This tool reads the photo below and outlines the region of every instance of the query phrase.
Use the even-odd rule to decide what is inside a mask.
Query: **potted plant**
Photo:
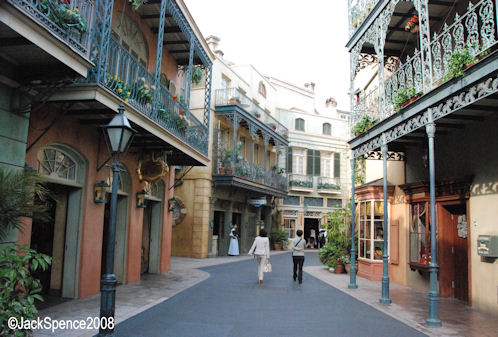
[[[117,76],[112,77],[110,74],[108,74],[107,85],[112,90],[127,103],[129,102],[129,97],[130,99],[131,92],[126,83],[123,81]]]
[[[229,101],[231,105],[232,104],[240,104],[241,102],[239,97],[234,96],[232,97],[231,97]]]
[[[274,130],[278,129],[277,128],[276,124],[274,123],[269,123],[269,126]]]
[[[417,15],[413,15],[410,19],[410,20],[406,22],[405,27],[405,31],[408,31],[412,33],[417,33],[419,30],[419,24],[418,26],[419,19]]]
[[[202,74],[203,76],[202,69],[200,66],[195,66],[192,71],[192,83],[199,85],[202,79]]]
[[[258,111],[254,111],[254,114],[256,118],[260,118],[261,116],[261,115]]]
[[[137,96],[145,103],[152,103],[152,102],[154,95],[154,91],[155,87],[153,86],[149,86],[149,85],[145,83],[145,78],[142,77],[138,82],[137,85],[138,89],[137,92]]]
[[[398,90],[395,96],[394,96],[392,101],[396,110],[399,110],[404,107],[411,103],[421,96],[422,94],[421,92],[417,92],[415,88],[408,87],[404,87],[399,89]]]
[[[232,161],[233,157],[233,152],[234,151],[225,149],[222,154],[220,159],[221,165],[223,169],[224,170],[220,170],[220,175],[222,171],[225,173],[223,174],[232,175],[233,173]]]
[[[276,230],[276,231],[270,233],[269,235],[269,239],[271,243],[272,243],[276,251],[277,250],[281,250],[286,247],[287,247],[289,242],[288,238],[288,234],[285,232],[280,230]]]
[[[67,30],[68,29],[81,35],[87,31],[87,23],[85,19],[79,14],[79,9],[75,8],[72,10],[68,8],[62,3],[59,4],[54,1],[48,0],[40,0],[39,7],[40,5],[40,11],[45,14],[48,14],[50,20],[63,29]]]
[[[368,116],[370,115],[364,115],[360,121],[356,123],[354,127],[353,128],[352,132],[357,136],[371,128],[373,126],[378,123],[378,119],[373,119],[375,118]]]
[[[448,78],[457,77],[461,77],[465,76],[464,70],[471,66],[477,62],[477,58],[471,55],[471,51],[467,47],[462,49],[455,50],[452,54],[449,59],[448,66]]]

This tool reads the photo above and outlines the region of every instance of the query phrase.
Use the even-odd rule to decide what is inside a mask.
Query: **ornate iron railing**
[[[110,41],[108,58],[105,67],[106,76],[100,80],[101,84],[123,100],[179,138],[202,153],[207,155],[208,147],[207,131],[202,123],[192,114],[183,102],[183,98],[174,97],[161,83],[158,88],[154,87],[154,76],[132,55],[122,47],[120,43],[111,37]]]
[[[349,12],[349,36],[351,37],[366,19],[370,12],[380,0],[349,0],[348,4]]]
[[[89,41],[89,37],[93,26],[94,10],[94,0],[6,0],[11,4],[40,24],[48,30],[62,39],[84,57],[88,57]]]
[[[384,119],[397,112],[394,108],[393,101],[399,89],[406,88],[413,88],[416,93],[425,94],[452,78],[452,74],[450,70],[450,59],[455,52],[468,50],[472,57],[476,57],[476,62],[485,55],[487,51],[498,43],[496,18],[495,17],[495,1],[489,0],[482,0],[474,5],[470,2],[466,12],[461,16],[457,13],[451,25],[444,24],[440,32],[434,34],[427,50],[431,53],[431,61],[430,68],[423,70],[421,52],[415,48],[413,55],[407,57],[406,61],[397,65],[390,76],[384,82],[381,93],[377,87],[365,96],[360,93],[358,101],[353,100],[353,115],[351,120],[352,126],[365,115],[369,115],[375,118]],[[424,83],[428,80],[431,85],[424,87]]]
[[[288,183],[286,174],[281,174],[268,170],[242,159],[237,162],[233,167],[223,167],[221,163],[218,160],[215,169],[215,175],[226,175],[239,177],[263,185],[275,188],[283,191],[287,191],[287,185]]]
[[[340,178],[323,177],[319,177],[318,179],[317,188],[320,190],[339,190],[341,189],[341,185]]]
[[[313,189],[313,176],[309,175],[291,174],[289,176],[289,186],[294,187],[302,188]]]
[[[225,89],[220,89],[216,90],[215,106],[236,105],[241,106],[247,113],[251,114],[278,134],[285,138],[288,138],[288,129],[276,119],[254,102],[246,95],[237,88],[229,88]]]

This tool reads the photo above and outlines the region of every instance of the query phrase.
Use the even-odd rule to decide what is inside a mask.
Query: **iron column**
[[[111,198],[109,221],[107,232],[105,263],[105,273],[102,277],[101,282],[101,293],[100,314],[101,322],[103,322],[102,318],[105,318],[108,326],[110,319],[114,320],[115,304],[115,300],[116,278],[113,272],[114,260],[114,253],[115,231],[116,223],[117,197],[118,177],[121,163],[115,160],[111,164],[113,174]],[[99,336],[114,336],[114,327],[103,329],[101,325],[99,329]]]
[[[356,283],[356,260],[355,237],[355,160],[354,155],[350,161],[351,162],[352,178],[352,185],[351,192],[352,190],[351,203],[351,208],[352,212],[351,217],[351,233],[352,237],[351,252],[350,278],[350,283],[348,287],[350,289],[357,289],[358,287]]]
[[[383,191],[384,197],[383,201],[384,205],[384,225],[383,240],[384,238],[383,247],[383,265],[382,288],[382,296],[379,302],[382,304],[389,304],[392,302],[389,296],[389,285],[388,262],[388,232],[389,222],[388,215],[387,182],[387,154],[388,148],[385,134],[382,135],[383,141],[381,147],[383,163]]]
[[[441,321],[439,318],[439,308],[438,279],[437,281],[438,273],[438,267],[436,259],[437,255],[436,236],[436,216],[435,193],[435,169],[434,146],[434,140],[436,128],[433,118],[431,109],[429,109],[429,122],[426,126],[426,130],[428,137],[429,166],[430,186],[430,220],[431,242],[431,264],[429,265],[430,277],[429,304],[429,316],[426,322],[429,327],[441,327]]]

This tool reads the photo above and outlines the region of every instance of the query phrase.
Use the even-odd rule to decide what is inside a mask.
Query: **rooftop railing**
[[[495,1],[482,0],[474,5],[470,3],[465,13],[461,16],[457,13],[451,25],[444,24],[440,31],[433,34],[430,44],[431,60],[430,68],[422,67],[421,51],[415,49],[412,55],[409,55],[404,63],[399,63],[393,71],[390,77],[385,80],[382,94],[377,87],[365,95],[359,94],[359,100],[353,102],[353,115],[351,119],[353,125],[365,115],[381,120],[387,118],[400,110],[392,102],[397,99],[399,90],[410,90],[415,94],[415,98],[419,97],[438,87],[455,76],[455,65],[451,66],[462,54],[468,55],[473,61],[462,65],[461,71],[465,71],[469,67],[478,62],[487,55],[488,51],[498,44],[497,25],[495,14]]]
[[[88,57],[89,37],[92,29],[94,13],[94,0],[6,0],[11,4],[53,33],[79,52],[83,57]]]
[[[278,134],[285,138],[288,138],[288,129],[276,119],[263,109],[257,104],[253,102],[250,98],[237,88],[229,88],[225,89],[220,89],[216,90],[215,106],[238,105],[244,109],[249,114],[251,114],[262,123],[266,125]]]

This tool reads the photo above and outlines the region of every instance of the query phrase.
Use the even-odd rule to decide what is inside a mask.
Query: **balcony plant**
[[[220,170],[220,174],[223,174],[232,175],[233,173],[232,163],[233,159],[233,151],[228,149],[223,149],[220,158],[220,163],[221,165]]]
[[[112,77],[109,73],[108,75],[107,86],[112,90],[120,97],[126,102],[128,102],[131,94],[130,88],[128,88],[127,84],[123,81],[117,76]]]
[[[340,186],[335,184],[327,183],[319,183],[317,187],[319,188],[317,189],[327,189],[340,190]]]
[[[131,5],[132,5],[132,9],[136,11],[137,10],[143,5],[148,2],[146,1],[148,0],[128,0]]]
[[[187,130],[189,126],[188,120],[183,115],[175,118],[175,122],[176,126],[181,133],[185,133]]]
[[[373,119],[375,118],[368,116],[370,115],[364,115],[361,120],[354,125],[352,132],[357,136],[366,131],[376,124],[378,123],[378,119]]]
[[[419,19],[417,15],[413,15],[410,19],[410,20],[406,22],[405,27],[405,31],[408,31],[412,33],[417,33],[419,30],[419,24],[418,26]]]
[[[195,66],[192,71],[192,83],[199,85],[201,82],[203,73],[202,72],[202,68],[199,66]]]
[[[81,35],[87,31],[87,23],[85,19],[79,13],[79,9],[74,7],[73,11],[61,3],[57,3],[51,0],[40,0],[39,6],[42,13],[49,15],[49,19],[61,28],[65,30],[70,30]]]
[[[137,92],[137,96],[145,103],[152,103],[152,102],[154,95],[154,91],[155,87],[153,86],[154,85],[150,86],[146,83],[144,76],[137,81],[137,85],[136,85],[138,89]]]
[[[256,118],[260,118],[261,116],[260,112],[258,112],[257,110],[252,112],[254,113],[254,114]]]
[[[421,96],[422,94],[421,92],[417,92],[415,88],[409,87],[405,87],[398,89],[398,90],[392,100],[395,110],[399,110],[404,107],[411,103]]]
[[[285,232],[280,230],[276,230],[276,231],[270,233],[269,235],[269,239],[270,241],[273,245],[276,251],[277,250],[283,250],[281,249],[287,247],[289,242],[288,238],[288,234]]]
[[[465,76],[464,70],[472,65],[477,62],[477,58],[471,55],[471,51],[467,47],[462,49],[455,50],[452,54],[449,59],[448,66],[448,77],[451,78],[456,77],[456,78]]]
[[[269,123],[269,126],[274,130],[278,129],[277,128],[277,125],[274,123]]]
[[[241,102],[239,97],[234,96],[230,98],[229,103],[232,104],[240,104]]]

